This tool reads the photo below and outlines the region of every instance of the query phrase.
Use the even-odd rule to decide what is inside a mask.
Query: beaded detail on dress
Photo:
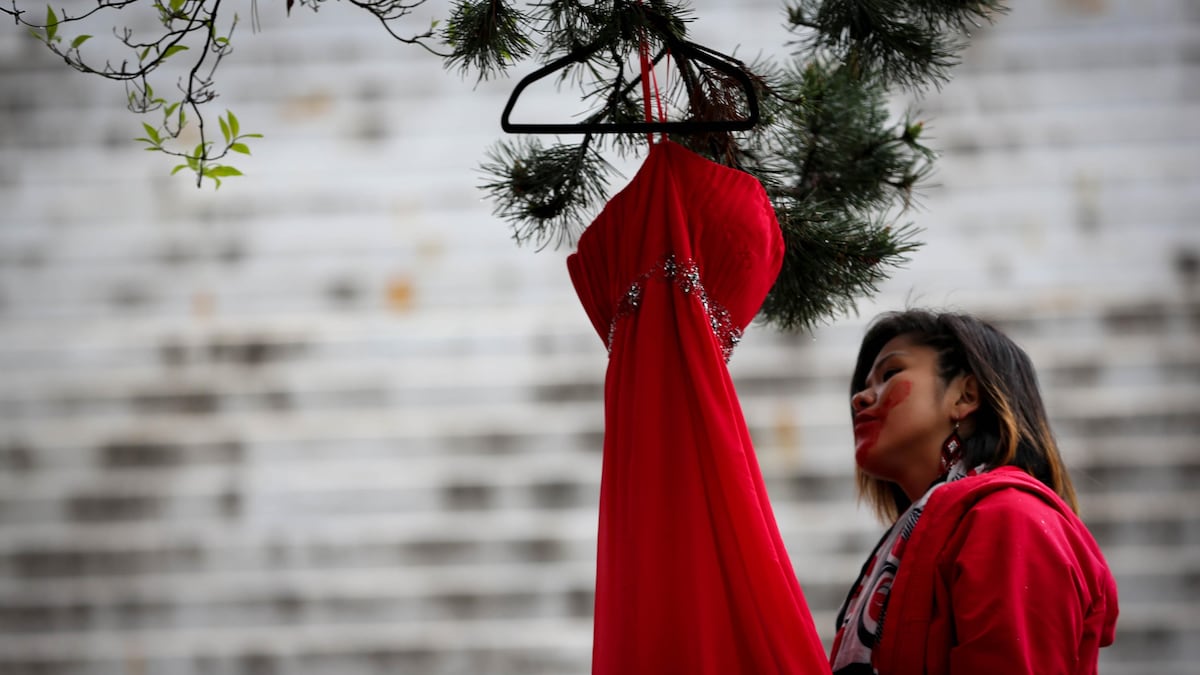
[[[640,306],[645,284],[656,276],[675,284],[684,295],[696,297],[703,307],[711,329],[719,344],[725,361],[729,361],[735,348],[742,336],[742,331],[734,325],[731,314],[724,307],[709,298],[701,282],[698,264],[692,259],[678,260],[674,254],[669,254],[649,270],[640,275],[632,282],[623,295],[610,322],[606,343],[610,355],[617,327],[619,321],[634,314]]]

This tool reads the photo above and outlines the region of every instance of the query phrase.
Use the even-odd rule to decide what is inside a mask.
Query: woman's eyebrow
[[[877,358],[867,375],[866,379],[869,380],[879,367],[893,357],[904,354],[903,350],[894,350]]]

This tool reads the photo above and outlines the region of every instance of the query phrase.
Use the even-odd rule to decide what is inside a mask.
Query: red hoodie
[[[1118,609],[1116,583],[1093,537],[1065,503],[1043,484],[1015,467],[1005,467],[947,484],[933,493],[912,535],[892,588],[883,633],[872,660],[879,675],[1005,674],[1090,675],[1097,672],[1098,649],[1113,642]]]

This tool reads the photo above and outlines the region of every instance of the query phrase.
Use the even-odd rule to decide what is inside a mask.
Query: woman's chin
[[[870,451],[864,452],[860,451],[856,452],[855,458],[857,467],[862,471],[871,477],[883,480],[894,480],[895,471],[880,455],[877,451],[877,448],[871,448]]]

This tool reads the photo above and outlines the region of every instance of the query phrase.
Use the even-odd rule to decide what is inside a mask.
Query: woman
[[[1096,673],[1099,648],[1112,643],[1117,615],[1116,585],[1098,546],[1078,517],[1074,492],[1049,427],[1031,362],[1021,349],[992,326],[969,316],[915,310],[885,315],[873,322],[862,342],[851,386],[859,492],[891,526],[868,559],[841,610],[830,662],[835,674],[1037,673],[1041,675]]]

